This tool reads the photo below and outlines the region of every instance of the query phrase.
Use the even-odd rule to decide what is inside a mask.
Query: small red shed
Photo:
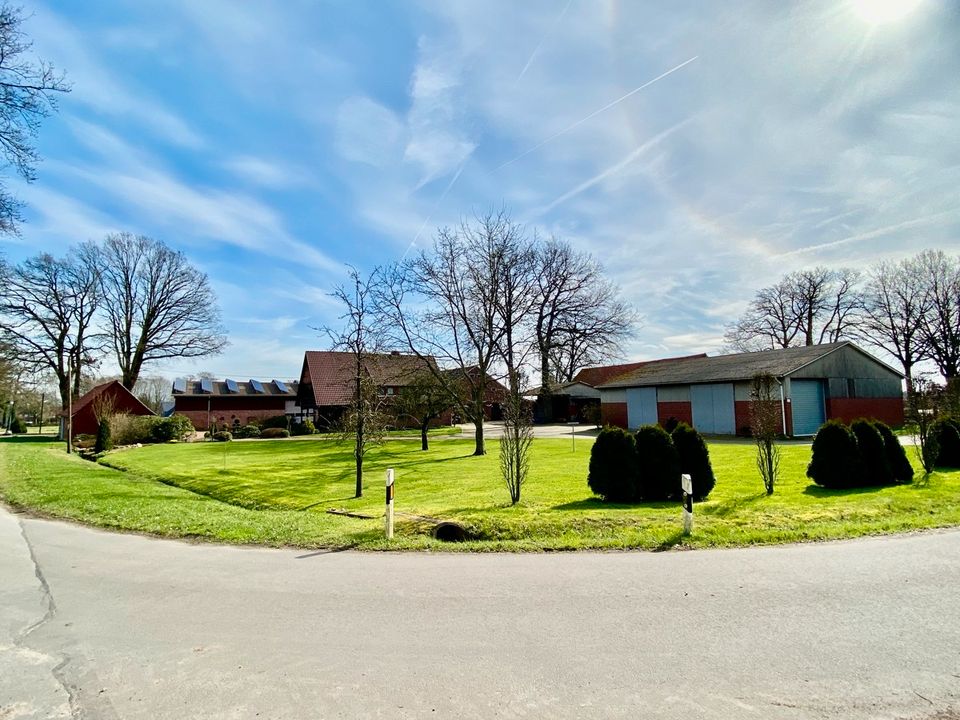
[[[114,413],[124,413],[132,415],[155,415],[155,413],[127,389],[117,379],[96,386],[80,398],[74,402],[72,409],[72,432],[74,436],[81,434],[96,434],[98,427],[98,422],[94,412],[99,400],[112,403]]]

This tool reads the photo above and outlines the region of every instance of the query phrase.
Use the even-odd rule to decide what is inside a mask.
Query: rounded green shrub
[[[151,418],[150,435],[151,442],[161,443],[175,441],[181,441],[193,434],[194,430],[192,422],[185,416],[176,414],[168,417],[155,418]]]
[[[228,431],[218,431],[212,434],[211,437],[212,440],[218,442],[227,442],[232,441],[232,434]]]
[[[863,471],[862,484],[866,486],[893,484],[894,480],[893,472],[888,460],[883,437],[871,420],[860,418],[851,423],[850,429],[856,437]]]
[[[113,448],[111,429],[109,418],[104,417],[99,421],[94,448],[94,452],[99,453],[108,451]]]
[[[635,436],[637,459],[639,467],[639,479],[638,488],[640,498],[645,501],[659,501],[679,497],[682,490],[680,476],[680,458],[669,434],[660,425],[647,425],[640,428]]]
[[[703,438],[699,432],[688,424],[680,422],[671,433],[671,438],[678,454],[681,474],[689,474],[691,478],[694,499],[698,501],[705,499],[715,486],[715,478],[710,461],[708,448]]]
[[[931,434],[936,440],[939,447],[939,452],[936,466],[952,468],[960,467],[960,428],[955,420],[951,418],[943,418],[936,421],[931,428]]]
[[[308,419],[302,422],[294,423],[291,428],[291,435],[297,436],[301,436],[314,434],[317,432],[313,422]]]
[[[855,435],[848,427],[838,420],[832,420],[822,424],[813,441],[811,459],[805,475],[824,488],[848,488],[861,486],[864,474],[862,462]]]
[[[884,451],[895,482],[905,484],[913,481],[914,470],[899,439],[887,425],[879,421],[874,421],[873,424],[884,440]]]
[[[259,436],[262,439],[269,439],[286,438],[290,437],[289,431],[285,428],[270,427],[262,429]]]
[[[261,435],[261,431],[259,427],[253,424],[249,424],[241,427],[234,433],[234,437],[238,439],[259,438]]]
[[[608,502],[634,502],[637,498],[637,456],[634,436],[623,429],[609,426],[601,430],[592,447],[587,481],[591,490]]]

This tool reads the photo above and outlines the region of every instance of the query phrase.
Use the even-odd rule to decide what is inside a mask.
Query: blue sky
[[[74,90],[41,129],[39,179],[30,185],[9,181],[28,206],[21,238],[2,238],[3,250],[12,261],[120,230],[148,234],[182,250],[209,275],[220,298],[231,344],[221,356],[154,368],[170,376],[203,370],[237,378],[298,376],[303,350],[325,346],[315,327],[335,322],[339,310],[328,294],[351,264],[365,270],[429,243],[437,227],[476,211],[507,206],[517,221],[594,253],[645,319],[624,357],[645,358],[720,348],[724,325],[738,315],[756,290],[788,271],[821,263],[860,267],[934,246],[956,253],[960,240],[960,7],[950,0],[902,0],[917,6],[897,20],[881,23],[857,0],[818,2],[617,2],[606,0],[412,2],[144,0],[136,2],[28,3],[26,28],[38,55],[67,71]]]

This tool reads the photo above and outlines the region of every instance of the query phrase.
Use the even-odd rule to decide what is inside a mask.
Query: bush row
[[[641,427],[634,435],[620,428],[606,427],[600,432],[592,448],[589,467],[588,484],[593,492],[609,502],[661,501],[681,497],[681,474],[691,475],[694,499],[701,500],[707,497],[716,483],[710,462],[708,449],[702,437],[695,429],[682,422],[670,434],[657,424]]]
[[[193,424],[184,415],[173,415],[168,417],[144,416],[118,414],[110,417],[107,423],[107,435],[102,438],[100,442],[115,445],[124,445],[158,443],[184,440],[194,432]]]
[[[935,463],[936,467],[955,468],[960,467],[960,421],[951,417],[938,419],[932,426],[930,434],[938,449],[937,459]]]
[[[820,427],[813,441],[811,458],[806,474],[817,484],[826,488],[851,488],[912,482],[913,469],[900,442],[888,426],[878,421],[858,419],[848,426],[838,420],[831,420]]]

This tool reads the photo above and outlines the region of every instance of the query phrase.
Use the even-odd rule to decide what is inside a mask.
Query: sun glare
[[[853,11],[863,20],[872,24],[884,24],[898,21],[914,10],[924,0],[850,0]]]

